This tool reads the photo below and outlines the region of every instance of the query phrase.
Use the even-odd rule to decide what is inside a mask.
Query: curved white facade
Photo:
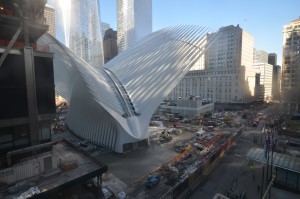
[[[51,52],[55,53],[54,60],[55,83],[58,94],[67,99],[70,103],[67,119],[67,123],[70,130],[81,137],[114,151],[122,153],[124,144],[138,141],[148,137],[147,132],[148,126],[152,115],[160,103],[172,90],[181,79],[202,55],[204,52],[203,42],[207,32],[206,28],[195,26],[180,26],[173,28],[168,28],[155,32],[144,38],[144,39],[125,51],[121,53],[101,68],[94,68],[76,56],[66,47],[61,44],[48,34],[43,36],[40,40],[41,44],[48,45]]]

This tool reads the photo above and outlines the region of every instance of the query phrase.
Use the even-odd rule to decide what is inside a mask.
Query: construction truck
[[[162,133],[161,131],[160,138],[160,142],[163,143],[170,142],[172,139],[171,133],[169,132],[163,131]]]

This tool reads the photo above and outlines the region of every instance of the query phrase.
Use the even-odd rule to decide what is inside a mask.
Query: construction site
[[[44,11],[46,0],[0,0],[0,111],[0,198],[8,199],[39,198],[133,198],[188,198],[205,178],[218,164],[224,155],[236,143],[244,130],[250,140],[243,140],[251,148],[248,158],[260,162],[264,162],[263,139],[276,124],[277,117],[270,117],[269,121],[273,126],[265,131],[265,126],[271,126],[268,121],[268,114],[256,113],[251,110],[247,110],[232,112],[219,111],[215,113],[207,112],[192,116],[168,112],[161,113],[153,116],[147,133],[148,137],[139,142],[133,144],[121,153],[117,153],[103,146],[77,136],[69,129],[65,119],[70,111],[68,103],[55,94],[55,88],[53,62],[54,54],[48,51],[48,46],[37,45],[37,40],[47,33],[48,27],[45,23]],[[299,191],[299,171],[285,166],[286,162],[278,160],[287,160],[287,154],[279,154],[279,152],[287,153],[288,146],[297,148],[290,151],[291,156],[298,153],[299,139],[286,140],[286,136],[291,132],[283,131],[282,141],[278,139],[276,172],[282,175],[282,179],[274,178],[277,184]],[[225,182],[226,189],[225,193],[228,198],[245,198],[244,191],[237,190],[237,178],[233,179]],[[290,157],[291,161],[298,165],[299,160]],[[252,128],[252,132],[247,134],[247,128]],[[111,131],[107,131],[107,135],[111,137]],[[245,165],[254,165],[249,163],[247,159]],[[293,176],[292,180],[288,180],[288,176]],[[257,170],[261,169],[257,162]],[[237,158],[242,155],[234,154]],[[232,170],[236,167],[227,167]]]
[[[76,137],[65,128],[64,122],[67,109],[67,105],[62,105],[57,109],[56,124],[53,128],[53,136],[54,140],[66,140],[79,150],[84,151],[109,166],[110,170],[103,177],[102,186],[111,191],[110,197],[118,197],[119,194],[124,195],[128,198],[180,198],[184,197],[193,191],[218,162],[227,150],[233,145],[243,129],[243,125],[241,120],[241,116],[236,113],[221,113],[215,118],[210,115],[206,119],[202,117],[189,118],[189,124],[185,118],[177,121],[171,118],[164,121],[156,121],[157,117],[154,116],[149,127],[149,146],[144,146],[126,154],[115,154],[108,150],[102,149],[85,140]]]
[[[243,126],[239,124],[235,127],[231,127],[218,125],[212,128],[209,126],[202,126],[203,130],[199,125],[188,125],[179,123],[176,129],[173,128],[167,129],[151,137],[152,141],[152,144],[156,144],[178,153],[176,155],[166,162],[131,185],[127,191],[129,198],[184,198],[197,187],[204,178],[213,168],[228,149],[234,144],[235,140],[239,135],[242,132]],[[152,180],[154,175],[157,180]]]

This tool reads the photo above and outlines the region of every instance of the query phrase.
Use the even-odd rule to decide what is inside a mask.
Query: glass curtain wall
[[[99,0],[57,0],[60,11],[58,11],[63,16],[58,18],[61,18],[62,22],[57,24],[62,24],[62,28],[64,33],[64,37],[65,45],[69,47],[74,53],[94,67],[99,67],[103,65],[103,52],[102,39],[100,18],[99,9]]]

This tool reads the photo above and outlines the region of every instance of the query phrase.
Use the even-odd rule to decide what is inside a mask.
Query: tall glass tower
[[[152,0],[117,0],[117,25],[118,51],[121,52],[125,50],[135,42],[152,32]]]
[[[64,40],[66,45],[76,54],[84,60],[90,64],[95,67],[99,67],[103,65],[103,51],[101,29],[99,10],[99,0],[57,0],[56,5],[58,5],[62,16],[58,19],[62,19],[62,23],[64,35]]]

